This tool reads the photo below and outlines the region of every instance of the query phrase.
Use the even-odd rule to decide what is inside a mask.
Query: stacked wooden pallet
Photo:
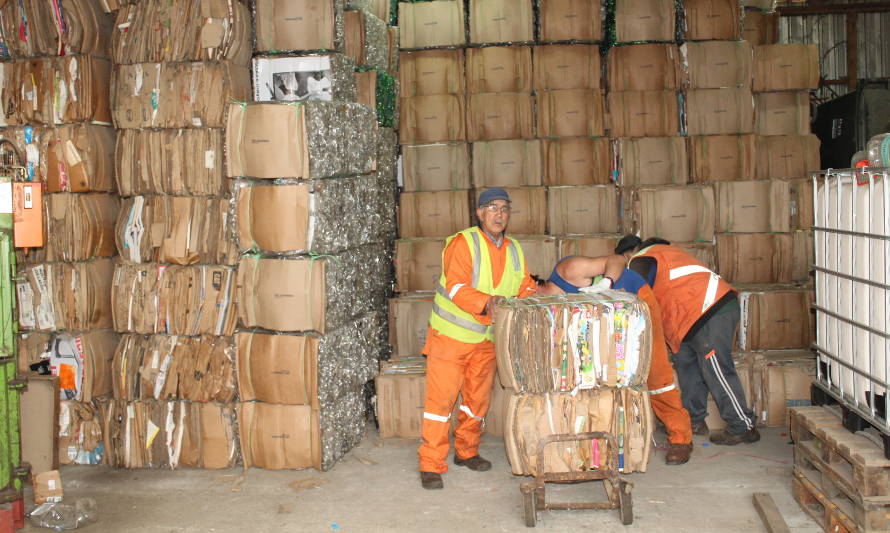
[[[890,531],[890,461],[884,456],[882,448],[866,437],[849,431],[843,426],[839,417],[825,407],[800,407],[791,409],[791,433],[795,443],[793,489],[795,499],[805,511],[820,524],[824,531],[836,533],[873,533]]]

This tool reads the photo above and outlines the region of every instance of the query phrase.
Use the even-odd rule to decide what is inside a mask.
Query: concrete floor
[[[63,467],[62,474],[66,503],[80,497],[96,498],[100,521],[80,530],[86,533],[101,532],[155,533],[325,531],[379,532],[384,531],[465,532],[486,531],[525,531],[518,485],[524,479],[510,474],[501,438],[485,437],[480,454],[494,461],[494,470],[483,474],[456,467],[446,474],[444,491],[425,491],[420,488],[416,466],[416,442],[412,440],[380,440],[372,429],[364,441],[330,472],[249,470],[203,471],[112,470],[102,467]],[[635,520],[631,526],[621,526],[617,511],[551,511],[538,513],[538,531],[656,532],[731,532],[749,533],[765,530],[751,503],[753,492],[770,492],[793,533],[816,533],[821,529],[798,508],[791,495],[792,448],[786,428],[762,429],[763,439],[757,444],[732,447],[705,446],[703,437],[696,437],[693,459],[685,466],[665,466],[663,448],[654,454],[647,473],[627,476],[634,483],[633,500]],[[585,487],[602,491],[601,483],[556,487],[576,494]],[[28,525],[24,532],[49,531]],[[656,439],[664,441],[664,433],[656,432]]]

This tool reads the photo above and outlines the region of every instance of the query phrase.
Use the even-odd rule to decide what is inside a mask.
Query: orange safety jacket
[[[652,288],[661,308],[665,338],[673,353],[678,353],[683,339],[692,327],[712,305],[733,289],[726,281],[699,262],[695,257],[676,247],[665,245],[654,245],[639,252],[635,257],[651,257],[657,261],[656,277]]]

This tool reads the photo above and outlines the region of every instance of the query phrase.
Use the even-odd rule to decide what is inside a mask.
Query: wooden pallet
[[[795,461],[802,467],[812,468],[822,473],[823,479],[830,479],[831,483],[855,502],[890,503],[890,460],[886,459],[881,448],[866,437],[852,433],[843,426],[840,418],[824,407],[796,407],[791,409],[791,432],[795,445]]]
[[[844,512],[828,498],[818,490],[819,489],[803,475],[795,471],[792,481],[792,487],[794,498],[805,512],[814,519],[826,533],[860,533],[860,530]]]

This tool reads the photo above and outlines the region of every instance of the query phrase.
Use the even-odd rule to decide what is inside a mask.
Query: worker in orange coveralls
[[[421,482],[424,489],[441,489],[443,485],[442,474],[448,470],[446,461],[449,449],[449,420],[459,392],[462,397],[455,434],[454,463],[478,471],[489,471],[492,463],[478,455],[484,417],[488,412],[496,367],[496,359],[491,326],[492,317],[497,303],[505,298],[529,296],[535,292],[536,284],[528,273],[522,249],[518,242],[505,235],[511,211],[509,194],[501,188],[495,187],[482,192],[478,200],[476,212],[479,223],[450,237],[443,252],[443,268],[436,294],[423,353],[427,356],[426,394],[422,428],[422,443],[418,451]]]
[[[627,259],[621,255],[599,257],[569,256],[561,259],[555,266],[549,279],[539,287],[538,294],[551,295],[567,293],[578,293],[582,287],[594,286],[604,289],[623,290],[635,294],[649,306],[652,328],[652,345],[651,362],[647,383],[653,410],[658,418],[665,424],[669,445],[665,460],[668,465],[680,465],[688,462],[692,451],[692,428],[689,414],[682,404],[680,392],[675,383],[673,371],[669,358],[661,318],[661,311],[652,289],[639,274],[626,268]]]

